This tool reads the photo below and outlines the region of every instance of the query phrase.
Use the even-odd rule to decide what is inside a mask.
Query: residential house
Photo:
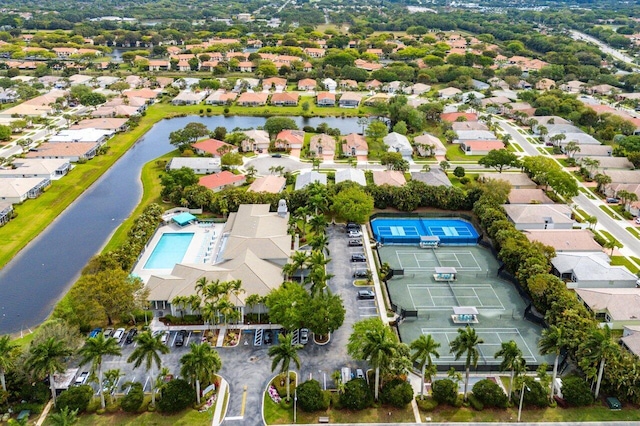
[[[310,154],[314,154],[320,157],[325,156],[333,157],[335,155],[336,141],[334,137],[323,133],[324,134],[320,134],[312,136],[310,140],[310,149],[309,147]]]
[[[487,131],[489,130],[487,125],[481,122],[475,121],[461,121],[452,123],[452,130],[456,132],[461,131]],[[495,138],[495,134],[494,136],[491,138]]]
[[[586,85],[585,83],[575,80],[573,80],[568,82],[561,85],[560,84],[560,89],[563,91],[570,93],[581,93]]]
[[[545,194],[544,190],[536,188],[537,189],[511,189],[508,198],[508,204],[553,204],[553,201]]]
[[[68,79],[71,86],[80,85],[86,85],[90,86],[92,85],[92,81],[95,77],[90,76],[88,75],[77,74],[70,76]]]
[[[222,171],[222,172],[211,174],[204,176],[199,179],[199,185],[206,187],[214,192],[218,192],[228,187],[235,187],[242,186],[246,181],[246,177],[243,175],[237,175],[227,171]]]
[[[340,108],[357,108],[362,100],[363,96],[361,93],[353,92],[343,92],[340,98],[339,103]]]
[[[19,97],[18,93],[14,90],[9,88],[5,89],[0,89],[0,104],[13,103],[18,101]]]
[[[271,99],[270,104],[277,106],[298,106],[299,94],[297,93],[283,92],[281,93],[275,93],[271,95]]]
[[[343,141],[342,146],[342,154],[346,156],[361,156],[365,157],[368,156],[368,145],[365,138],[361,135],[357,133],[352,133],[342,138]]]
[[[210,174],[220,172],[221,168],[221,158],[203,157],[173,157],[166,166],[167,170],[177,170],[183,168],[188,168],[194,171],[196,175]]]
[[[417,83],[410,86],[405,87],[403,90],[405,93],[410,94],[416,95],[418,96],[428,92],[431,90],[431,86],[428,85],[423,83]]]
[[[269,89],[273,88],[276,90],[283,90],[286,88],[287,84],[287,80],[283,78],[275,77],[272,77],[264,79],[262,83],[263,89]]]
[[[364,101],[364,104],[368,106],[372,106],[379,102],[383,103],[387,103],[392,96],[386,93],[377,93],[375,94]]]
[[[0,168],[0,178],[4,179],[11,178],[42,178],[52,180],[56,180],[66,175],[71,168],[69,160],[65,159],[51,159],[29,158],[17,158],[13,160],[11,168],[4,169]]]
[[[285,129],[278,133],[275,140],[275,144],[276,148],[285,149],[302,149],[304,143],[305,133],[304,131],[297,130],[293,130]]]
[[[229,105],[237,98],[238,94],[234,92],[228,92],[223,89],[219,89],[214,92],[208,96],[205,100],[205,104],[210,105]]]
[[[308,91],[315,90],[317,85],[316,81],[312,79],[306,78],[308,79],[303,79],[298,81],[298,90],[304,91]]]
[[[575,291],[578,298],[588,310],[594,314],[597,321],[608,324],[611,329],[616,330],[620,330],[627,326],[640,326],[640,288],[577,288]]]
[[[316,102],[318,106],[328,106],[332,107],[335,106],[336,98],[336,94],[331,92],[319,92],[317,95]]]
[[[224,153],[231,152],[237,152],[237,147],[219,140],[211,138],[212,139],[206,139],[197,142],[191,145],[197,155],[206,155],[214,157],[221,157]]]
[[[555,249],[556,253],[571,252],[595,252],[602,251],[602,247],[594,240],[593,233],[589,230],[585,229],[577,230],[569,230],[565,229],[561,230],[556,229],[552,230],[526,230],[523,234],[531,241],[537,241],[543,244],[551,247]]]
[[[354,80],[347,79],[345,80],[341,80],[339,83],[339,87],[342,89],[358,89],[358,82]]]
[[[203,101],[207,96],[207,92],[204,91],[200,92],[193,92],[189,90],[183,90],[171,101],[173,105],[196,105]]]
[[[416,148],[419,155],[423,157],[436,156],[444,156],[446,153],[446,148],[440,139],[435,136],[428,133],[425,133],[421,135],[414,138],[414,144]]]
[[[0,179],[0,202],[5,202],[13,204],[19,204],[29,199],[37,198],[51,183],[50,179],[46,178],[7,178],[5,179]]]
[[[95,118],[93,119],[87,119],[80,121],[69,128],[71,130],[75,130],[96,129],[105,130],[113,132],[122,132],[128,130],[128,119],[124,118]]]
[[[390,170],[385,170],[383,171],[374,171],[372,172],[374,184],[378,186],[385,185],[393,186],[398,187],[402,186],[406,184],[406,180],[403,172]]]
[[[422,182],[429,186],[444,186],[449,187],[453,186],[446,173],[442,170],[438,168],[434,168],[426,172],[412,172],[411,175],[412,180],[414,180]]]
[[[368,90],[378,90],[382,87],[382,83],[379,81],[374,79],[365,83],[365,88]]]
[[[383,65],[379,63],[371,62],[366,61],[362,59],[356,59],[354,65],[358,68],[363,69],[370,72],[378,70],[383,68]]]
[[[149,71],[167,71],[171,68],[171,64],[170,61],[166,60],[150,60],[148,61],[149,67]]]
[[[97,143],[88,142],[88,143],[79,142],[75,143],[50,143],[46,142],[39,146],[34,150],[30,150],[24,157],[29,158],[60,159],[67,159],[72,162],[76,162],[82,160],[88,160],[94,157],[100,147]]]
[[[271,175],[266,175],[268,176],[259,177],[255,179],[253,183],[249,186],[248,191],[257,192],[273,193],[273,194],[282,192],[286,187],[286,178],[281,176]]]
[[[615,197],[620,190],[633,190],[636,185],[640,184],[640,170],[609,170],[604,173],[611,178],[611,183],[606,186],[604,192],[607,197]]]
[[[536,82],[535,87],[538,90],[545,91],[553,89],[556,87],[556,82],[550,79],[546,78],[543,78]]]
[[[513,172],[504,172],[502,173],[484,173],[480,174],[479,178],[481,181],[485,181],[489,179],[499,180],[503,180],[509,183],[512,189],[533,189],[537,188],[537,184],[530,179],[525,173]]]
[[[499,140],[491,140],[481,139],[479,140],[467,140],[453,141],[460,144],[460,149],[467,155],[487,155],[490,151],[495,150],[504,149],[504,143]]]
[[[478,121],[478,116],[476,113],[454,112],[448,113],[442,113],[440,116],[441,121],[444,121],[452,123],[460,120],[467,121]]]
[[[586,89],[588,93],[593,94],[605,95],[609,95],[614,93],[620,90],[615,87],[607,84],[602,84],[600,85],[596,85]]]
[[[312,58],[321,58],[325,56],[325,50],[321,48],[304,48],[303,51],[306,55]]]
[[[327,184],[327,175],[314,171],[311,171],[302,173],[297,177],[294,190],[300,190],[313,183],[318,183],[324,186],[328,185]]]
[[[410,158],[413,153],[413,148],[407,137],[403,135],[396,132],[392,132],[383,138],[383,142],[389,147],[387,152],[396,152],[401,153],[402,156],[406,158]]]
[[[446,99],[450,99],[456,96],[457,95],[461,95],[462,93],[463,92],[459,89],[454,87],[448,87],[438,91],[438,94],[440,98]]]
[[[514,224],[516,229],[520,230],[533,229],[572,229],[575,222],[572,217],[572,210],[568,205],[562,204],[505,204],[503,207],[509,220]]]
[[[613,149],[611,145],[580,145],[580,151],[573,153],[573,158],[577,159],[581,157],[591,157],[596,158],[600,160],[604,157],[611,157]]]
[[[270,140],[269,135],[266,131],[262,130],[247,130],[249,131],[243,131],[247,138],[242,141],[242,149],[244,152],[255,151],[259,151],[259,152],[268,150],[270,144]]]
[[[622,337],[619,342],[621,346],[637,357],[640,357],[640,326],[623,326],[623,333]]]
[[[336,81],[330,78],[325,78],[322,82],[323,86],[329,91],[334,93],[337,88],[337,84],[338,85]]]
[[[107,130],[91,128],[89,129],[76,130],[72,129],[60,130],[56,135],[48,136],[48,142],[53,143],[96,143],[99,147],[103,146],[106,142],[115,133],[111,130]]]
[[[606,253],[600,252],[584,253],[558,253],[551,261],[552,267],[552,273],[556,275],[567,283],[567,287],[571,289],[582,288],[633,288],[637,287],[638,277],[623,266],[612,266],[610,258]]]
[[[351,168],[336,170],[335,177],[335,183],[337,184],[348,181],[354,182],[362,186],[366,186],[366,180],[364,171],[360,169]]]
[[[266,105],[269,95],[268,93],[262,93],[244,92],[238,97],[237,101],[237,105],[242,106],[262,106]]]
[[[609,170],[624,169],[630,170],[634,168],[633,164],[625,157],[580,157],[576,160],[578,164],[583,165],[590,159],[594,160],[598,162],[598,168],[594,171],[594,175],[600,173],[605,173]]]
[[[12,218],[14,209],[13,210],[13,205],[9,202],[2,201],[1,203],[0,201],[0,226],[2,226],[9,222]]]
[[[63,98],[67,95],[66,91],[54,89],[46,94],[27,100],[13,107],[1,110],[0,111],[0,118],[29,117],[44,117],[55,112],[53,105],[58,98]]]

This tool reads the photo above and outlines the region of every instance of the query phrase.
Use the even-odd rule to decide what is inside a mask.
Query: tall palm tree
[[[326,288],[327,281],[331,279],[334,276],[331,274],[327,274],[324,266],[316,266],[311,269],[308,279],[311,284],[310,291],[312,296],[317,296],[323,294]]]
[[[98,378],[98,382],[101,404],[103,410],[106,406],[103,389],[103,380],[102,367],[103,357],[107,355],[116,356],[120,356],[122,352],[118,343],[115,339],[110,337],[106,338],[103,333],[99,333],[94,337],[89,338],[79,352],[82,358],[79,365],[84,365],[88,363],[92,363],[92,368],[95,372],[97,368]]]
[[[307,264],[309,268],[313,268],[318,266],[322,266],[323,267],[329,263],[331,259],[326,257],[325,257],[324,253],[320,251],[312,251],[310,255],[308,256],[307,260]]]
[[[375,388],[374,386],[375,399],[378,400],[379,389],[380,385],[380,367],[387,365],[396,352],[396,343],[393,338],[389,327],[383,327],[377,330],[370,330],[364,334],[364,343],[362,347],[362,354],[364,359],[368,361],[371,366],[375,368]]]
[[[538,346],[542,355],[554,354],[555,356],[549,399],[553,399],[554,388],[556,380],[559,360],[562,351],[566,345],[566,340],[564,334],[564,329],[554,325],[542,331],[542,337],[538,343]]]
[[[12,369],[14,365],[14,361],[18,345],[12,342],[11,337],[7,335],[0,337],[0,384],[6,393],[6,389],[5,374],[8,370]]]
[[[49,379],[50,388],[54,405],[56,405],[56,393],[53,374],[65,371],[65,364],[63,359],[71,355],[73,351],[67,346],[65,342],[58,340],[51,336],[50,338],[37,345],[30,347],[28,356],[26,362],[27,369],[31,371],[36,375],[47,375]]]
[[[476,368],[479,356],[478,345],[485,342],[476,334],[476,330],[468,326],[467,327],[458,329],[458,335],[450,344],[450,351],[454,354],[456,362],[461,356],[466,354],[465,368],[466,370],[464,388],[464,397],[466,401],[471,364]]]
[[[134,368],[138,368],[144,361],[145,367],[147,372],[150,372],[152,388],[152,403],[155,407],[155,387],[153,378],[154,376],[153,369],[154,363],[159,369],[162,363],[159,355],[169,353],[169,349],[168,346],[161,342],[162,334],[152,335],[150,331],[146,331],[139,334],[136,339],[137,346],[127,360],[130,363],[134,363]]]
[[[434,340],[431,335],[422,335],[417,339],[410,343],[410,349],[414,352],[411,357],[411,362],[419,362],[421,365],[421,396],[424,397],[425,373],[428,365],[430,372],[433,364],[432,356],[439,358],[439,352],[436,350],[442,345]],[[431,377],[429,377],[429,381],[431,381]]]
[[[330,256],[330,252],[328,248],[329,242],[328,236],[324,233],[319,233],[314,236],[310,239],[309,243],[313,251],[317,251],[326,252]]]
[[[309,221],[309,223],[313,232],[317,234],[322,233],[324,233],[324,231],[327,225],[327,221],[324,215],[314,215]]]
[[[268,354],[272,359],[271,371],[273,372],[280,364],[280,372],[286,375],[287,400],[290,400],[290,379],[289,371],[291,362],[293,361],[297,369],[300,369],[300,359],[297,352],[304,347],[299,344],[293,344],[292,339],[294,334],[290,333],[282,336],[278,345],[270,348]]]
[[[513,388],[513,382],[516,372],[521,373],[525,367],[526,362],[523,357],[522,352],[515,341],[512,340],[507,342],[502,342],[501,349],[497,351],[494,357],[496,358],[502,357],[502,361],[500,365],[501,372],[502,371],[510,370],[510,379],[508,391],[508,396],[510,401]]]
[[[600,387],[605,365],[608,360],[613,358],[618,348],[617,344],[613,341],[611,331],[607,324],[601,329],[597,329],[592,332],[583,343],[582,347],[583,351],[583,357],[580,362],[580,366],[587,371],[589,370],[588,366],[592,365],[599,362],[595,392],[594,397],[598,399]]]
[[[222,367],[222,361],[217,351],[207,344],[201,344],[191,343],[190,348],[190,352],[181,357],[180,362],[182,366],[180,371],[183,377],[188,377],[191,381],[195,382],[195,387],[197,399],[197,403],[200,404],[201,398],[200,384],[202,381],[206,383],[210,380],[212,375],[216,374]]]
[[[75,424],[78,420],[77,416],[78,412],[78,409],[72,410],[67,406],[58,412],[50,414],[48,418],[52,425],[57,426],[69,426]]]

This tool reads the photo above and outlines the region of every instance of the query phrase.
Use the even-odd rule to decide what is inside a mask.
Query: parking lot
[[[328,273],[334,275],[327,284],[331,291],[341,296],[346,310],[344,325],[332,335],[330,341],[324,345],[315,344],[311,333],[308,338],[308,342],[300,352],[301,368],[299,372],[299,382],[312,378],[318,380],[323,387],[335,388],[331,375],[334,371],[349,367],[354,374],[359,369],[367,370],[366,363],[351,360],[345,350],[354,322],[379,315],[375,299],[362,299],[357,295],[360,290],[374,288],[354,286],[354,271],[369,269],[369,262],[351,262],[351,256],[365,253],[363,246],[351,246],[344,225],[330,225],[327,229],[331,262],[327,265]],[[225,424],[262,425],[262,395],[269,381],[276,373],[271,373],[271,360],[267,353],[270,346],[278,344],[280,332],[276,325],[243,330],[237,347],[217,347],[224,366],[219,374],[228,381],[230,394]],[[118,385],[119,393],[122,384],[139,381],[147,392],[151,390],[151,383],[144,366],[136,369],[126,361],[136,347],[135,342],[126,345],[124,337],[121,343],[122,357],[104,357],[103,372],[117,368],[123,373]],[[179,375],[181,357],[188,352],[190,343],[202,343],[204,331],[187,331],[183,346],[175,346],[177,331],[170,331],[166,340],[171,352],[161,356],[162,366],[168,368],[170,374]],[[300,331],[294,332],[294,340],[300,340]],[[89,369],[88,365],[80,368],[79,374]],[[270,344],[265,338],[270,334]],[[160,372],[154,369],[155,376]]]

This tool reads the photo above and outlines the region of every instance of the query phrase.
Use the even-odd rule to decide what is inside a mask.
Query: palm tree
[[[309,268],[313,268],[319,266],[323,266],[327,265],[330,261],[331,259],[330,258],[326,258],[322,252],[320,251],[312,251],[310,255],[307,258],[307,264]]]
[[[101,404],[102,409],[106,407],[103,389],[103,384],[102,363],[104,355],[121,356],[121,348],[116,340],[110,337],[106,338],[103,333],[99,333],[94,337],[89,338],[79,352],[82,358],[79,365],[84,365],[88,363],[92,363],[92,369],[94,372],[97,368],[98,378],[98,382]]]
[[[411,357],[411,362],[419,362],[421,365],[421,397],[424,397],[425,372],[428,365],[430,371],[433,364],[432,356],[439,358],[439,352],[436,350],[442,345],[439,343],[434,341],[432,335],[422,335],[417,339],[410,343],[410,349],[414,351],[413,355]],[[431,381],[431,376],[429,376],[429,381]]]
[[[496,352],[494,357],[497,358],[502,357],[502,361],[500,367],[501,371],[510,370],[510,379],[508,391],[509,400],[510,400],[513,388],[513,382],[516,372],[521,373],[525,366],[526,362],[522,355],[522,352],[515,341],[512,340],[507,342],[502,342],[500,350]]]
[[[293,334],[290,333],[281,337],[280,342],[277,346],[274,346],[269,349],[268,354],[272,359],[271,370],[273,373],[280,363],[280,372],[286,374],[287,400],[290,400],[290,379],[289,371],[291,362],[293,361],[297,369],[300,369],[300,359],[297,351],[303,348],[303,346],[299,344],[293,344],[292,342]]]
[[[200,385],[201,381],[209,381],[212,375],[217,373],[222,368],[222,362],[217,351],[207,344],[201,344],[191,343],[190,348],[190,352],[181,357],[180,362],[182,366],[180,371],[182,376],[188,377],[194,381],[197,399],[197,403],[200,404],[201,398]]]
[[[311,226],[312,231],[317,234],[322,233],[324,233],[325,228],[327,225],[327,221],[324,215],[315,215],[308,221]]]
[[[77,416],[78,412],[78,409],[72,410],[67,406],[56,413],[52,413],[48,418],[51,424],[55,426],[69,426],[75,424],[78,420]]]
[[[0,337],[0,384],[6,393],[5,373],[9,370],[14,367],[14,360],[18,346],[17,344],[13,343],[10,336],[7,335]]]
[[[26,361],[26,367],[36,375],[48,375],[50,387],[54,407],[56,403],[56,395],[55,384],[53,374],[65,371],[65,364],[62,360],[71,355],[73,351],[68,347],[64,341],[60,341],[53,337],[50,338],[35,346],[31,346],[29,350],[29,354]]]
[[[564,333],[564,329],[553,325],[542,331],[542,337],[538,343],[538,346],[542,355],[554,354],[555,356],[550,393],[550,399],[553,399],[554,388],[557,375],[558,365],[561,352],[565,347],[566,345]]]
[[[330,255],[330,252],[328,248],[329,243],[329,239],[325,233],[320,233],[312,237],[309,243],[313,251],[323,251]]]
[[[595,393],[595,398],[598,399],[600,387],[605,365],[607,360],[612,359],[617,352],[618,347],[612,338],[611,330],[607,324],[601,329],[597,329],[592,332],[582,344],[583,356],[580,362],[580,366],[590,375],[589,370],[589,366],[594,364],[599,361]]]
[[[127,360],[128,363],[134,362],[134,368],[138,368],[144,361],[147,372],[151,371],[150,376],[154,378],[153,369],[154,363],[160,369],[162,363],[159,355],[169,353],[169,349],[167,345],[163,344],[161,341],[162,334],[152,335],[150,331],[144,331],[136,337],[137,346]],[[155,405],[155,390],[154,381],[151,379],[152,387],[152,405]]]
[[[450,344],[450,348],[455,357],[456,362],[462,355],[466,354],[465,368],[466,370],[464,388],[464,398],[467,399],[467,394],[470,370],[472,363],[475,369],[479,356],[478,345],[485,342],[476,334],[476,330],[468,326],[464,329],[458,329],[458,335]]]
[[[291,263],[296,266],[295,267],[295,271],[302,268],[307,262],[309,256],[308,252],[304,251],[296,251],[291,257]]]
[[[184,309],[185,309],[188,302],[188,300],[187,296],[175,296],[171,301],[171,305],[174,305],[177,309],[181,311],[181,317],[184,317]]]
[[[109,395],[112,395],[116,389],[118,383],[120,378],[124,376],[124,373],[119,369],[113,369],[107,370],[104,374],[104,381],[106,384],[105,388],[108,390]]]
[[[380,370],[381,366],[388,365],[391,359],[394,355],[396,351],[396,343],[393,338],[389,327],[383,327],[378,330],[369,330],[364,336],[364,343],[362,347],[362,354],[364,359],[368,361],[371,366],[375,368],[375,380],[374,395],[376,400],[378,400],[379,389],[380,385]]]

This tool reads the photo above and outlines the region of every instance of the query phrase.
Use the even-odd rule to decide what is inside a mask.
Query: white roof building
[[[399,152],[404,157],[410,157],[413,153],[413,148],[407,137],[401,134],[396,132],[392,132],[383,138],[383,142],[389,147],[388,152]]]
[[[167,165],[167,170],[176,170],[185,167],[193,170],[195,174],[207,174],[216,173],[221,170],[221,159],[212,157],[174,157]]]
[[[335,182],[336,184],[347,181],[352,181],[366,187],[366,180],[364,171],[360,169],[349,168],[347,169],[343,169],[336,171],[335,176]]]

